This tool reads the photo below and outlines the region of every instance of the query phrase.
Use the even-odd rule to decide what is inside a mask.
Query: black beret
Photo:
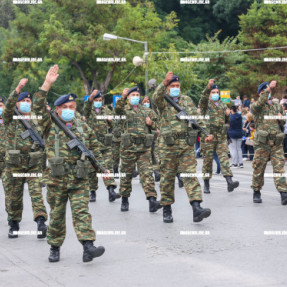
[[[5,98],[0,97],[0,103],[5,103]]]
[[[77,97],[75,94],[71,93],[67,95],[64,95],[60,97],[54,102],[54,106],[59,106],[65,103],[70,102],[74,102]]]
[[[100,91],[96,92],[98,93],[92,98],[94,99],[98,98],[103,97],[102,92]]]
[[[269,85],[269,82],[265,82],[261,83],[258,87],[257,93],[259,94],[261,91],[267,88],[267,85]]]
[[[138,87],[135,87],[131,88],[128,92],[127,97],[130,93],[135,92],[139,92],[140,94],[140,89]]]
[[[168,83],[169,86],[172,82],[179,82],[180,80],[180,78],[178,76],[174,75],[173,76],[172,78]]]
[[[219,89],[218,85],[214,84],[211,86],[211,90],[215,89]]]
[[[17,102],[18,102],[26,98],[30,98],[32,101],[32,95],[30,93],[26,92],[22,92],[18,97]]]

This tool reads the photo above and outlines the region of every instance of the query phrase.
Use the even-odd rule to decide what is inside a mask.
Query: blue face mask
[[[138,105],[139,103],[140,98],[137,96],[132,96],[130,99],[131,106],[132,105]]]
[[[269,94],[268,97],[268,99],[271,99],[271,94]]]
[[[65,121],[67,122],[72,120],[74,118],[75,114],[74,110],[67,109],[63,109],[62,112],[61,118]]]
[[[213,101],[218,101],[219,99],[219,94],[213,94],[212,93],[211,98]]]
[[[170,88],[170,96],[175,97],[179,97],[180,93],[180,89],[178,88]]]
[[[0,116],[1,116],[3,112],[3,108],[0,108]]]
[[[241,111],[239,111],[238,114],[241,114]]]
[[[144,103],[144,106],[148,108],[150,108],[150,103]]]
[[[28,113],[29,112],[31,108],[31,104],[27,102],[20,102],[20,106],[19,107],[20,111],[24,113]]]
[[[94,107],[97,108],[101,108],[102,106],[102,102],[100,102],[94,101]]]

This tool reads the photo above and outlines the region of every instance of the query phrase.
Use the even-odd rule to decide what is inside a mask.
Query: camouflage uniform
[[[154,115],[151,110],[139,105],[136,111],[132,105],[126,103],[126,99],[121,99],[117,101],[115,108],[115,113],[118,115],[125,115],[126,119],[122,121],[123,126],[122,130],[130,135],[132,142],[131,146],[127,147],[123,146],[123,139],[121,142],[121,148],[120,152],[121,156],[121,173],[125,174],[125,177],[121,177],[120,188],[120,193],[122,197],[129,197],[132,190],[132,176],[136,162],[137,164],[143,187],[147,199],[150,197],[157,197],[157,195],[154,182],[151,155],[151,147],[145,147],[144,141],[146,134],[150,133],[149,129],[145,122],[147,116],[151,117],[152,123],[151,129],[156,129],[154,119]]]
[[[114,123],[113,128],[113,144],[112,148],[113,158],[113,169],[118,171],[120,162],[120,154],[121,136],[120,138],[121,132],[121,120],[118,120]]]
[[[284,133],[281,132],[279,125],[283,126],[285,121],[276,119],[264,119],[264,116],[277,116],[280,112],[283,116],[283,110],[282,106],[276,103],[268,104],[267,100],[269,92],[265,90],[261,93],[259,98],[256,102],[252,104],[251,109],[252,113],[253,113],[256,126],[256,133],[254,145],[255,151],[253,162],[253,175],[251,187],[256,191],[260,191],[264,184],[264,173],[268,160],[270,160],[273,167],[273,172],[276,173],[284,174],[284,153],[282,143],[282,141],[276,139],[276,135],[281,134],[284,140]],[[287,191],[286,181],[285,177],[274,177],[274,182],[279,193]],[[266,142],[260,135],[261,131],[268,133],[268,137]]]
[[[41,177],[13,177],[13,173],[42,173],[43,152],[40,146],[34,144],[30,137],[23,140],[20,135],[26,130],[18,119],[13,120],[14,111],[18,97],[17,91],[13,91],[10,95],[8,99],[3,113],[3,117],[5,122],[6,134],[6,148],[5,146],[6,153],[5,160],[6,164],[4,186],[5,193],[8,194],[8,220],[12,220],[20,222],[22,218],[23,206],[23,195],[25,179],[28,184],[30,197],[32,202],[33,214],[34,220],[39,216],[44,217],[47,221],[47,212],[43,201]],[[21,162],[19,166],[12,163],[9,153],[9,150],[20,150]],[[29,154],[31,152],[39,152],[41,153],[37,160],[32,160]],[[37,125],[37,120],[30,120],[30,124],[36,131],[40,132],[39,128]],[[35,114],[31,114],[32,117]]]
[[[175,177],[179,169],[183,173],[187,173],[192,174],[196,173],[196,166],[197,164],[194,153],[194,144],[191,145],[187,144],[186,137],[188,131],[192,130],[192,126],[190,128],[185,120],[179,120],[175,117],[178,112],[165,101],[164,96],[167,90],[162,82],[157,88],[153,96],[153,99],[160,113],[160,139],[159,143],[160,157],[160,170],[161,178],[160,182],[161,198],[161,205],[165,206],[173,204],[175,200],[174,197],[174,187]],[[183,182],[190,202],[197,201],[202,202],[202,196],[201,187],[197,178],[198,177],[184,177]],[[195,106],[189,96],[180,95],[178,103],[189,115],[197,115],[197,111]],[[164,138],[164,133],[172,130],[174,141],[174,145],[167,145]],[[205,127],[204,123],[199,119],[198,122],[202,127]]]
[[[95,109],[93,107],[93,102],[87,100],[84,104],[83,114],[86,118],[87,122],[89,126],[94,132],[100,144],[100,150],[105,160],[105,167],[112,172],[113,170],[113,157],[112,146],[105,145],[105,134],[109,134],[112,127],[112,123],[105,119],[97,119],[97,116],[103,116],[112,115],[112,111],[107,107],[104,106],[100,108],[100,112],[96,113]],[[90,190],[98,190],[98,183],[97,172],[93,169],[91,169],[89,175],[89,182]],[[110,186],[114,186],[115,189],[117,185],[114,179],[111,176],[109,179],[104,181],[106,187]]]
[[[217,105],[209,99],[210,91],[207,87],[203,92],[199,104],[202,116],[210,116],[206,121],[211,134],[214,136],[214,140],[208,143],[204,142],[204,138],[201,139],[201,149],[203,153],[203,164],[202,173],[206,176],[202,179],[210,179],[212,176],[212,169],[213,157],[214,151],[216,151],[220,162],[221,171],[224,177],[228,176],[231,177],[233,176],[232,171],[230,170],[228,154],[227,135],[227,124],[226,124],[229,120],[229,116],[226,116],[225,113],[227,106],[219,100]]]
[[[70,139],[66,136],[62,130],[58,128],[52,120],[49,113],[46,109],[46,102],[47,92],[40,90],[34,95],[34,109],[38,114],[42,114],[43,118],[38,122],[41,128],[46,142],[46,152],[49,165],[45,172],[44,182],[47,184],[48,189],[47,200],[51,208],[50,215],[50,222],[47,234],[48,243],[53,246],[61,246],[65,238],[66,228],[65,219],[66,221],[66,204],[69,198],[71,206],[74,227],[77,237],[80,242],[87,241],[95,241],[95,233],[92,227],[92,218],[88,211],[89,193],[89,182],[88,178],[82,179],[75,178],[74,169],[76,164],[80,157],[76,150],[70,151],[66,145]],[[80,119],[74,119],[71,130],[83,141],[87,148],[93,151],[96,158],[103,164],[103,161],[96,136],[90,127]],[[51,161],[55,156],[64,158],[65,175],[61,177],[56,177],[52,176],[50,167]]]
[[[5,136],[6,138],[5,132],[6,130],[3,118],[4,117],[0,116],[0,139],[1,137],[0,146],[0,178],[1,176],[3,186],[4,186],[5,176],[5,171],[4,173],[5,168],[5,164],[4,160],[5,156]],[[5,195],[5,209],[8,214],[8,194],[7,194],[4,189]]]

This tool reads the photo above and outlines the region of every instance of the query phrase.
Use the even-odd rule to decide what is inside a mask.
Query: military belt
[[[101,136],[99,136],[97,137],[98,141],[101,141],[99,142],[104,143],[105,137]]]
[[[187,135],[187,133],[185,132],[183,133],[177,133],[173,135],[174,139],[186,139]]]
[[[139,138],[141,137],[137,138],[134,137],[131,139],[134,144],[143,144],[144,142],[144,138]]]

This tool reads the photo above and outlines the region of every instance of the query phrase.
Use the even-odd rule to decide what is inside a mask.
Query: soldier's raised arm
[[[16,103],[18,98],[21,91],[26,85],[28,81],[28,79],[24,78],[22,79],[21,79],[18,85],[15,90],[12,91],[8,98],[3,114],[3,119],[5,120],[5,124],[9,124],[12,122],[14,113],[14,109],[16,108]]]
[[[207,86],[203,91],[201,95],[200,102],[199,100],[199,105],[201,112],[202,115],[206,115],[206,114],[208,107],[209,98],[212,86],[214,85],[214,79],[210,79]]]
[[[156,89],[153,95],[153,99],[159,111],[162,111],[165,107],[167,104],[164,98],[168,84],[172,79],[173,77],[173,72],[168,72],[166,75],[165,79],[163,81]]]
[[[270,84],[267,82],[265,82],[259,85],[257,92],[259,94],[260,94],[259,98],[255,103],[251,105],[251,112],[254,114],[256,114],[260,112],[262,108],[265,104],[268,99],[271,89],[275,88],[277,83],[276,81],[272,81]]]
[[[93,100],[95,96],[98,92],[98,90],[93,90],[92,94],[89,97],[87,101],[85,101],[84,105],[83,114],[86,118],[87,119],[91,116],[91,112],[93,103]]]
[[[127,93],[128,95],[129,89],[127,88],[126,87],[123,91],[121,99],[120,99],[116,102],[115,111],[116,115],[124,115],[125,113],[124,106],[125,108]]]
[[[52,121],[50,115],[50,114],[46,106],[47,100],[47,95],[52,85],[57,79],[59,75],[58,73],[59,69],[58,65],[54,65],[48,71],[44,82],[40,89],[35,93],[34,98],[33,106],[35,114],[40,116],[41,114],[42,118],[38,120],[38,123],[43,132],[43,136],[47,135],[50,129]]]

